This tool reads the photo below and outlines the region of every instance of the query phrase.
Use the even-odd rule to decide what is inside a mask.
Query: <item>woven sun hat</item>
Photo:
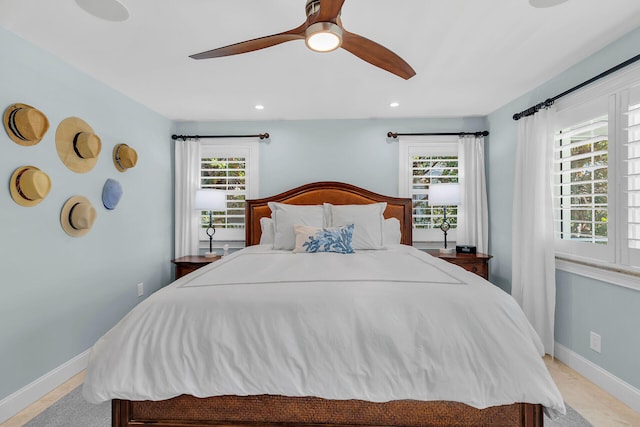
[[[111,210],[115,209],[123,193],[123,191],[120,183],[114,179],[108,178],[103,187],[102,198],[103,204],[106,209]]]
[[[126,144],[119,144],[114,147],[113,154],[113,158],[114,164],[117,170],[124,173],[127,169],[135,167],[137,162],[138,158],[137,152]]]
[[[10,139],[19,145],[30,146],[38,144],[42,139],[49,128],[49,122],[46,116],[40,111],[33,107],[26,104],[16,103],[8,107],[5,111],[3,121],[5,129]]]
[[[92,227],[97,214],[95,209],[87,198],[82,196],[73,196],[65,202],[62,209],[60,219],[63,230],[69,235],[73,237],[81,237],[88,233]]]
[[[51,188],[51,181],[48,175],[39,169],[33,166],[23,166],[16,169],[12,175],[10,181],[10,193],[14,201],[21,206],[29,207],[34,206],[42,202],[49,192]]]
[[[75,117],[70,117],[63,120],[58,126],[56,133],[56,148],[59,156],[63,163],[71,170],[75,172],[82,173],[90,171],[95,165],[98,159],[102,146],[100,137],[94,133],[93,129],[82,119]]]

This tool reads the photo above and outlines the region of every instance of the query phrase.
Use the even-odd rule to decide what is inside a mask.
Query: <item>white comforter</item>
[[[132,400],[162,400],[186,393],[195,396],[271,394],[293,396],[314,396],[331,399],[358,399],[378,402],[403,399],[460,401],[478,408],[520,402],[541,403],[551,416],[565,412],[563,401],[543,362],[541,342],[514,300],[506,293],[476,275],[413,248],[399,245],[380,251],[361,251],[350,255],[330,254],[295,254],[254,245],[179,279],[142,302],[96,343],[91,352],[82,394],[88,401],[96,403],[116,398]]]

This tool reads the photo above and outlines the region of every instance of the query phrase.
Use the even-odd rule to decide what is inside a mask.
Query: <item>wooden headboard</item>
[[[408,198],[400,198],[384,196],[349,184],[337,182],[317,182],[301,186],[271,197],[246,201],[245,214],[246,246],[259,244],[261,234],[260,219],[264,217],[270,217],[272,213],[267,203],[272,202],[286,203],[297,205],[315,205],[325,203],[330,203],[335,205],[356,204],[367,204],[381,202],[387,202],[384,218],[396,218],[400,221],[401,235],[401,244],[412,245],[412,201]]]

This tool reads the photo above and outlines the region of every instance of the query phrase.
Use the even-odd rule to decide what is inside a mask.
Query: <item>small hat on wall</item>
[[[124,173],[127,169],[135,167],[137,162],[138,158],[137,152],[126,144],[119,144],[114,147],[113,154],[113,158],[114,164],[117,170]]]
[[[103,187],[102,198],[103,204],[106,209],[111,210],[115,209],[122,195],[123,191],[121,186],[119,182],[110,178],[106,180],[106,181]]]
[[[8,107],[5,111],[3,121],[5,129],[10,139],[19,145],[30,146],[38,144],[42,139],[49,128],[49,122],[46,116],[40,111],[29,105],[20,103],[16,103]]]
[[[90,171],[95,165],[98,159],[102,146],[100,137],[94,133],[93,129],[82,119],[75,117],[70,117],[63,120],[58,126],[56,133],[56,148],[59,156],[63,163],[71,170],[75,172],[82,173]]]
[[[33,166],[24,166],[16,169],[12,175],[10,181],[10,193],[14,201],[21,206],[30,207],[39,204],[47,195],[51,188],[51,181],[48,175],[39,169]]]
[[[60,219],[63,230],[69,235],[73,237],[81,237],[88,233],[92,227],[97,214],[95,209],[87,198],[82,196],[74,196],[69,199],[65,203],[62,209]]]

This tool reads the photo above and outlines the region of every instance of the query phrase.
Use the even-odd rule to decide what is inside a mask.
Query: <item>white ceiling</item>
[[[303,41],[294,41],[247,54],[207,60],[192,60],[187,55],[291,29],[305,21],[305,0],[120,0],[131,16],[124,22],[110,22],[88,14],[73,0],[0,0],[0,25],[48,51],[171,120],[190,121],[483,116],[541,84],[635,28],[640,24],[640,0],[571,0],[551,8],[534,8],[525,0],[345,0],[341,18],[346,29],[380,43],[404,58],[418,73],[408,82],[363,61],[342,50],[324,54],[308,51]],[[388,106],[393,100],[401,104],[396,109]],[[264,110],[255,110],[255,104],[264,104]]]

